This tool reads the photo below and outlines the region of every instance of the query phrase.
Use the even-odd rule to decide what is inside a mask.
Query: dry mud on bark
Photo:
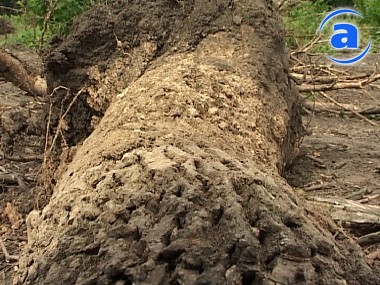
[[[279,106],[285,106],[292,108],[289,113],[296,116],[289,121],[296,123],[297,112],[294,108],[293,100],[288,95],[286,74],[288,58],[276,55],[283,53],[282,27],[275,24],[279,19],[277,14],[273,12],[276,6],[272,3],[253,2],[249,4],[237,4],[232,1],[212,1],[208,2],[196,1],[134,1],[130,2],[120,1],[113,5],[94,9],[78,20],[71,35],[63,42],[58,41],[45,58],[50,89],[60,85],[67,86],[73,91],[73,95],[85,85],[87,87],[66,120],[69,129],[64,132],[67,143],[73,145],[90,134],[94,126],[107,108],[114,97],[142,75],[155,62],[154,58],[164,55],[193,51],[201,40],[211,34],[222,31],[242,42],[245,37],[251,40],[239,49],[245,48],[248,52],[240,55],[247,65],[253,66],[250,72],[256,86],[251,86],[249,91],[253,93],[260,88],[271,93],[275,83],[284,95],[283,102],[278,102]],[[61,103],[66,94],[53,98],[59,110]],[[215,93],[223,83],[215,82],[208,88],[214,88]],[[260,116],[252,123],[252,128],[260,127]],[[235,50],[226,51],[225,57],[234,57]],[[299,132],[299,126],[289,126],[289,131]],[[65,98],[66,106],[71,102],[70,98]],[[242,23],[249,28],[241,31]],[[212,49],[218,50],[220,46],[216,44]],[[229,68],[220,63],[220,69]],[[118,48],[117,40],[123,45]],[[260,58],[267,58],[264,63]],[[273,40],[267,41],[268,36]]]
[[[67,118],[67,128],[63,133],[69,146],[84,141],[58,181],[50,202],[42,212],[33,211],[28,218],[28,243],[23,254],[15,284],[275,284],[380,284],[380,278],[366,263],[360,249],[351,239],[335,240],[328,226],[321,224],[319,214],[304,208],[305,202],[298,197],[279,174],[292,159],[301,133],[301,120],[298,110],[297,95],[287,76],[287,65],[281,28],[272,1],[129,1],[94,9],[85,15],[67,41],[58,42],[46,58],[50,88],[62,85],[69,86],[74,93],[82,88],[83,93]],[[95,116],[102,116],[104,111],[104,116],[93,132],[90,126]],[[124,46],[117,50],[115,33]],[[57,93],[55,108],[60,107],[61,97]]]
[[[63,179],[67,181],[58,188],[60,195],[52,199],[42,216],[33,215],[32,233],[28,236],[30,243],[28,248],[41,250],[30,254],[29,258],[21,261],[30,264],[25,284],[118,284],[177,284],[306,284],[377,284],[378,278],[374,276],[359,254],[357,246],[349,241],[338,244],[301,206],[304,202],[295,197],[290,187],[281,181],[275,182],[271,177],[257,169],[251,161],[241,162],[219,149],[200,148],[195,146],[182,147],[163,146],[145,150],[128,151],[120,160],[103,161],[100,165],[87,168],[84,172],[80,170],[81,165],[73,165]],[[84,161],[93,155],[83,153]]]

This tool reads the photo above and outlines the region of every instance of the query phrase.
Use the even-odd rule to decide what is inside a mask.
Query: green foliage
[[[311,41],[315,37],[317,29],[327,12],[331,11],[339,7],[353,7],[363,14],[364,19],[359,19],[356,17],[347,16],[350,22],[355,23],[359,27],[361,34],[361,43],[367,43],[369,38],[373,39],[372,51],[378,51],[380,48],[380,36],[378,28],[380,25],[380,0],[310,0],[302,2],[284,15],[284,22],[287,32],[287,43],[290,48],[295,48],[300,47]],[[316,52],[333,54],[335,51],[327,44],[331,35],[327,33],[322,36],[321,41],[315,45],[311,51]],[[328,26],[323,30],[329,30]]]
[[[41,36],[42,32],[41,28],[37,25],[35,28],[31,28],[25,18],[25,17],[14,15],[10,16],[3,16],[3,18],[9,22],[15,28],[15,32],[4,37],[4,36],[0,38],[0,45],[6,44],[21,44],[25,45],[29,47],[34,47],[38,46],[38,40]]]
[[[290,48],[295,48],[303,45],[307,43],[314,38],[317,30],[326,13],[330,8],[326,1],[322,0],[318,0],[314,1],[307,1],[303,2],[290,10],[284,17],[284,21],[287,32],[287,43]]]
[[[361,36],[365,38],[372,38],[373,43],[372,47],[372,51],[378,52],[380,49],[380,35],[379,31],[380,21],[380,0],[353,0],[355,7],[364,17],[361,21],[361,32],[362,32]]]
[[[16,29],[16,33],[8,36],[7,41],[9,43],[19,43],[36,47],[42,47],[53,35],[62,36],[68,34],[74,18],[86,11],[94,4],[106,4],[112,1],[102,0],[27,0],[16,1],[22,12],[24,13],[8,17],[8,19]]]
[[[362,13],[367,23],[372,26],[379,26],[380,24],[380,0],[354,0],[355,7]]]
[[[336,7],[353,7],[354,5],[354,0],[327,0],[326,2],[331,6],[335,8]]]
[[[88,9],[92,4],[92,0],[58,0],[52,1],[34,0],[30,0],[25,3],[23,8],[27,11],[26,17],[28,18],[30,22],[40,27],[44,26],[45,21],[49,21],[47,26],[50,34],[58,35],[62,35],[67,34],[74,18],[76,16],[82,13]],[[49,19],[46,18],[51,12]]]

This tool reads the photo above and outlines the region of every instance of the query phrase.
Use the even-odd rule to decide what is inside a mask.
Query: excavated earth
[[[288,66],[282,30],[272,1],[160,1],[118,1],[114,4],[94,8],[77,21],[70,36],[66,40],[55,39],[44,57],[50,93],[44,100],[47,104],[34,116],[42,127],[35,140],[41,147],[44,143],[44,135],[48,130],[53,139],[46,138],[54,150],[48,157],[54,173],[42,172],[44,185],[36,187],[30,201],[47,189],[55,189],[44,210],[36,206],[19,228],[27,233],[27,244],[21,239],[18,245],[23,248],[19,265],[3,266],[3,284],[172,284],[380,284],[378,269],[368,264],[360,247],[347,235],[336,235],[336,230],[324,213],[307,206],[304,197],[295,193],[282,176],[295,157],[303,131],[296,90],[287,76]],[[30,209],[11,202],[23,220]],[[1,201],[11,201],[9,192],[18,190],[4,188]],[[24,141],[12,138],[6,145],[18,146]],[[35,134],[24,127],[18,131],[27,137]],[[14,149],[6,149],[3,157],[14,155]],[[17,231],[4,229],[8,236],[17,235]],[[290,176],[294,183],[294,175],[300,168],[295,166]],[[16,250],[15,243],[6,243],[11,251]],[[12,214],[2,215],[5,224]],[[11,117],[7,123],[22,121]],[[30,166],[19,172],[32,171]],[[12,282],[11,271],[17,272]]]

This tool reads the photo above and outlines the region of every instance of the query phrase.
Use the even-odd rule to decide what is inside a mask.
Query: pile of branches
[[[290,77],[297,85],[301,95],[304,109],[307,113],[322,112],[328,112],[337,113],[348,112],[366,121],[370,124],[377,127],[380,126],[375,122],[367,118],[370,115],[380,115],[380,101],[373,96],[368,90],[373,89],[380,89],[378,82],[380,78],[380,73],[377,62],[373,63],[372,69],[367,67],[364,71],[360,71],[360,68],[349,68],[342,66],[334,66],[324,55],[317,55],[309,52],[312,48],[321,38],[317,37],[304,46],[290,53],[290,58],[292,62]],[[340,90],[338,89],[356,89],[361,92],[370,97],[373,102],[372,106],[365,106],[365,108],[360,108],[354,105],[341,103],[328,95],[328,91]],[[323,98],[321,103],[315,98]]]
[[[379,127],[377,121],[371,120],[369,116],[380,116],[380,100],[374,96],[373,91],[380,92],[380,75],[377,62],[367,64],[362,67],[349,67],[333,65],[324,55],[318,55],[310,52],[315,44],[319,41],[321,37],[316,37],[306,45],[290,53],[290,58],[292,62],[290,77],[298,86],[304,111],[312,115],[317,112],[325,112],[341,114],[343,112],[352,114],[374,126]],[[361,189],[342,198],[308,197],[308,203],[326,210],[337,224],[342,226],[332,225],[337,233],[339,232],[345,234],[349,232],[357,237],[356,242],[366,251],[372,250],[366,255],[368,263],[372,264],[376,260],[380,260],[380,249],[373,250],[380,242],[380,206],[367,204],[370,200],[377,199],[379,195],[366,195],[367,189]],[[363,106],[359,107],[352,104],[343,103],[339,102],[335,93],[339,90],[348,90],[355,89],[370,100],[365,100],[365,104],[371,104],[371,106]],[[323,185],[313,185],[303,189],[307,191],[322,189]],[[318,161],[318,157],[312,159]]]

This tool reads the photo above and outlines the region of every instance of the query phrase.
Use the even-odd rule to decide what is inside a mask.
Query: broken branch
[[[10,255],[7,250],[3,241],[2,237],[0,235],[0,246],[5,257],[5,261],[8,262],[13,261],[11,260],[17,261],[19,260],[19,256],[15,255]]]

